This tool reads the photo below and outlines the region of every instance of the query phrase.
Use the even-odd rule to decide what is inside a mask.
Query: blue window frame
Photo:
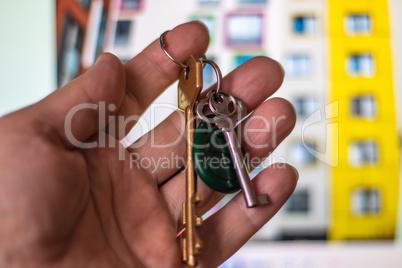
[[[121,0],[121,9],[124,10],[137,10],[141,8],[142,4],[142,0]]]
[[[376,188],[360,187],[355,189],[352,193],[352,198],[351,207],[352,211],[355,216],[372,215],[376,215],[380,213],[381,207],[381,195],[379,189]]]
[[[317,160],[315,156],[308,151],[306,147],[315,152],[317,147],[315,142],[313,142],[309,141],[304,144],[301,142],[297,142],[291,145],[290,149],[290,153],[289,153],[291,161],[292,162],[296,165],[304,165],[315,164]]]
[[[306,190],[296,190],[291,196],[287,202],[286,201],[285,209],[287,212],[296,213],[307,213],[310,209],[310,201],[309,192]]]
[[[372,119],[376,117],[377,113],[377,102],[375,97],[371,94],[361,94],[363,95],[359,95],[352,97],[351,102],[352,107],[351,108],[352,115],[356,117],[359,117],[367,119]]]
[[[349,14],[346,18],[345,24],[347,33],[354,35],[361,34],[370,34],[372,31],[372,26],[373,28],[371,16],[368,14]]]
[[[309,95],[305,96],[300,96],[295,98],[293,102],[294,107],[297,115],[301,117],[307,117],[312,114],[316,111],[318,110],[318,105],[317,98],[314,96]]]
[[[356,54],[349,55],[347,67],[348,65],[348,73],[353,76],[360,76],[369,77],[373,75],[374,73],[374,59],[371,53],[356,53]]]
[[[293,18],[293,32],[298,35],[314,35],[316,31],[316,20],[314,16],[312,15],[308,15],[304,16],[298,16]]]
[[[349,147],[348,156],[350,164],[355,167],[368,166],[373,166],[378,163],[379,155],[378,143],[373,140],[358,140],[352,142]]]
[[[80,0],[76,2],[79,2],[84,9],[88,10],[90,8],[91,0]]]
[[[235,55],[234,62],[234,66],[235,68],[239,66],[250,59],[256,56],[254,55],[237,55],[236,57]]]
[[[117,46],[123,46],[128,45],[129,41],[130,33],[132,25],[132,21],[128,20],[122,20],[117,22],[115,36],[114,44]]]
[[[198,0],[198,2],[200,6],[204,6],[209,7],[207,6],[212,6],[214,7],[219,5],[221,1],[219,0]]]
[[[253,5],[257,4],[258,5],[262,5],[267,4],[267,0],[238,0],[239,4],[249,4]]]

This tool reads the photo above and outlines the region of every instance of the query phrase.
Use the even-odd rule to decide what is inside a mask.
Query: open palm
[[[150,134],[139,140],[133,147],[125,148],[118,142],[134,123],[130,116],[139,116],[164,89],[178,78],[180,69],[165,56],[156,41],[124,66],[112,54],[103,54],[91,70],[36,104],[6,116],[0,119],[0,267],[182,267],[180,240],[176,237],[181,228],[181,205],[185,199],[185,174],[179,171],[182,165],[155,165],[159,159],[182,158],[185,154],[184,121],[179,112],[173,113]],[[294,109],[286,100],[275,98],[263,102],[278,89],[282,82],[283,73],[279,64],[267,58],[257,57],[245,63],[223,79],[223,89],[244,101],[249,111],[255,111],[243,124],[257,131],[246,133],[242,144],[250,157],[262,159],[268,156],[293,128],[295,121]],[[223,208],[204,222],[200,231],[204,244],[199,267],[216,267],[236,251],[277,212],[293,191],[297,180],[297,172],[290,166],[283,164],[266,168],[252,181],[257,193],[268,193],[271,202],[269,206],[247,209],[240,193]],[[203,55],[209,42],[207,31],[201,23],[193,22],[178,26],[166,36],[169,52],[183,63],[190,54]],[[205,198],[199,208],[203,214],[221,199],[222,195],[214,192],[200,182],[199,187]],[[88,108],[79,110],[72,118],[71,129],[65,129],[65,122],[71,109],[81,104],[103,105],[108,108],[106,116],[102,117],[99,109]],[[81,149],[81,145],[71,141],[71,135],[78,141],[98,144],[95,148]],[[266,123],[275,124],[277,130],[268,132]],[[139,159],[148,159],[148,165],[140,165]],[[118,118],[125,118],[128,124],[119,124]],[[172,144],[163,148],[154,144]],[[121,133],[108,125],[112,122]]]

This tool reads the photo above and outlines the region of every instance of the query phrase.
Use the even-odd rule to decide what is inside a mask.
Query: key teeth
[[[201,192],[197,192],[195,195],[194,203],[195,202],[196,203],[200,203],[202,200],[202,193]]]
[[[201,239],[197,237],[195,244],[195,248],[197,251],[197,255],[203,246],[203,243]]]
[[[195,223],[197,227],[200,227],[202,224],[202,218],[200,217],[196,217]]]

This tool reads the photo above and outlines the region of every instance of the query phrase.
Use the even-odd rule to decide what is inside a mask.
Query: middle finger
[[[150,163],[145,169],[150,176],[154,179],[157,184],[163,183],[172,176],[184,165],[185,145],[184,124],[183,115],[178,112],[175,112],[153,130],[144,136],[138,141],[128,148],[129,152],[135,154],[136,159],[147,159],[146,163]],[[222,82],[222,91],[227,92],[240,99],[244,102],[248,111],[252,111],[263,102],[279,88],[283,80],[283,71],[280,65],[275,61],[266,57],[256,57],[244,63],[225,77]],[[155,146],[164,144],[171,144],[169,147]],[[172,158],[179,159],[172,164]],[[163,165],[165,161],[171,164]]]

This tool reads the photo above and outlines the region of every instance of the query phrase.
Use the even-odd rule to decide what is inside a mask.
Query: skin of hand
[[[163,90],[179,77],[180,68],[165,56],[157,40],[124,66],[114,55],[104,53],[89,71],[39,102],[0,119],[0,242],[0,267],[182,267],[180,239],[176,237],[181,228],[181,206],[185,199],[185,173],[180,171],[180,167],[143,167],[130,164],[130,154],[157,160],[172,154],[185,157],[185,137],[177,139],[184,129],[183,115],[176,111],[146,136],[138,141],[141,145],[124,149],[118,141],[122,137],[105,130],[106,126],[117,117],[126,118],[135,115],[139,116]],[[258,194],[268,193],[271,205],[250,209],[246,208],[242,193],[238,193],[225,207],[204,221],[200,229],[203,245],[198,267],[216,267],[232,255],[276,213],[292,193],[297,183],[298,173],[293,167],[284,164],[268,166],[251,181]],[[244,101],[249,111],[255,111],[242,124],[247,124],[255,129],[267,129],[262,121],[276,124],[276,131],[255,131],[243,136],[244,149],[252,157],[265,159],[293,129],[295,122],[295,112],[290,103],[280,98],[265,100],[279,88],[283,80],[283,70],[277,62],[265,57],[257,57],[248,61],[223,78],[223,90]],[[191,54],[203,56],[209,42],[207,30],[202,23],[192,22],[177,27],[165,36],[169,51],[181,63]],[[105,148],[80,149],[68,139],[64,123],[68,112],[74,107],[83,103],[99,104],[100,102],[117,107],[113,111],[107,110],[106,120],[101,120],[97,109],[83,109],[76,113],[72,119],[71,131],[75,138],[81,142],[107,140]],[[204,214],[223,197],[200,182],[199,189],[204,196],[199,211]],[[176,141],[173,145],[165,148],[154,148],[153,143],[166,144]],[[124,135],[132,127],[132,122],[125,127]],[[122,151],[126,161],[118,159]],[[283,118],[274,123],[275,118]]]

